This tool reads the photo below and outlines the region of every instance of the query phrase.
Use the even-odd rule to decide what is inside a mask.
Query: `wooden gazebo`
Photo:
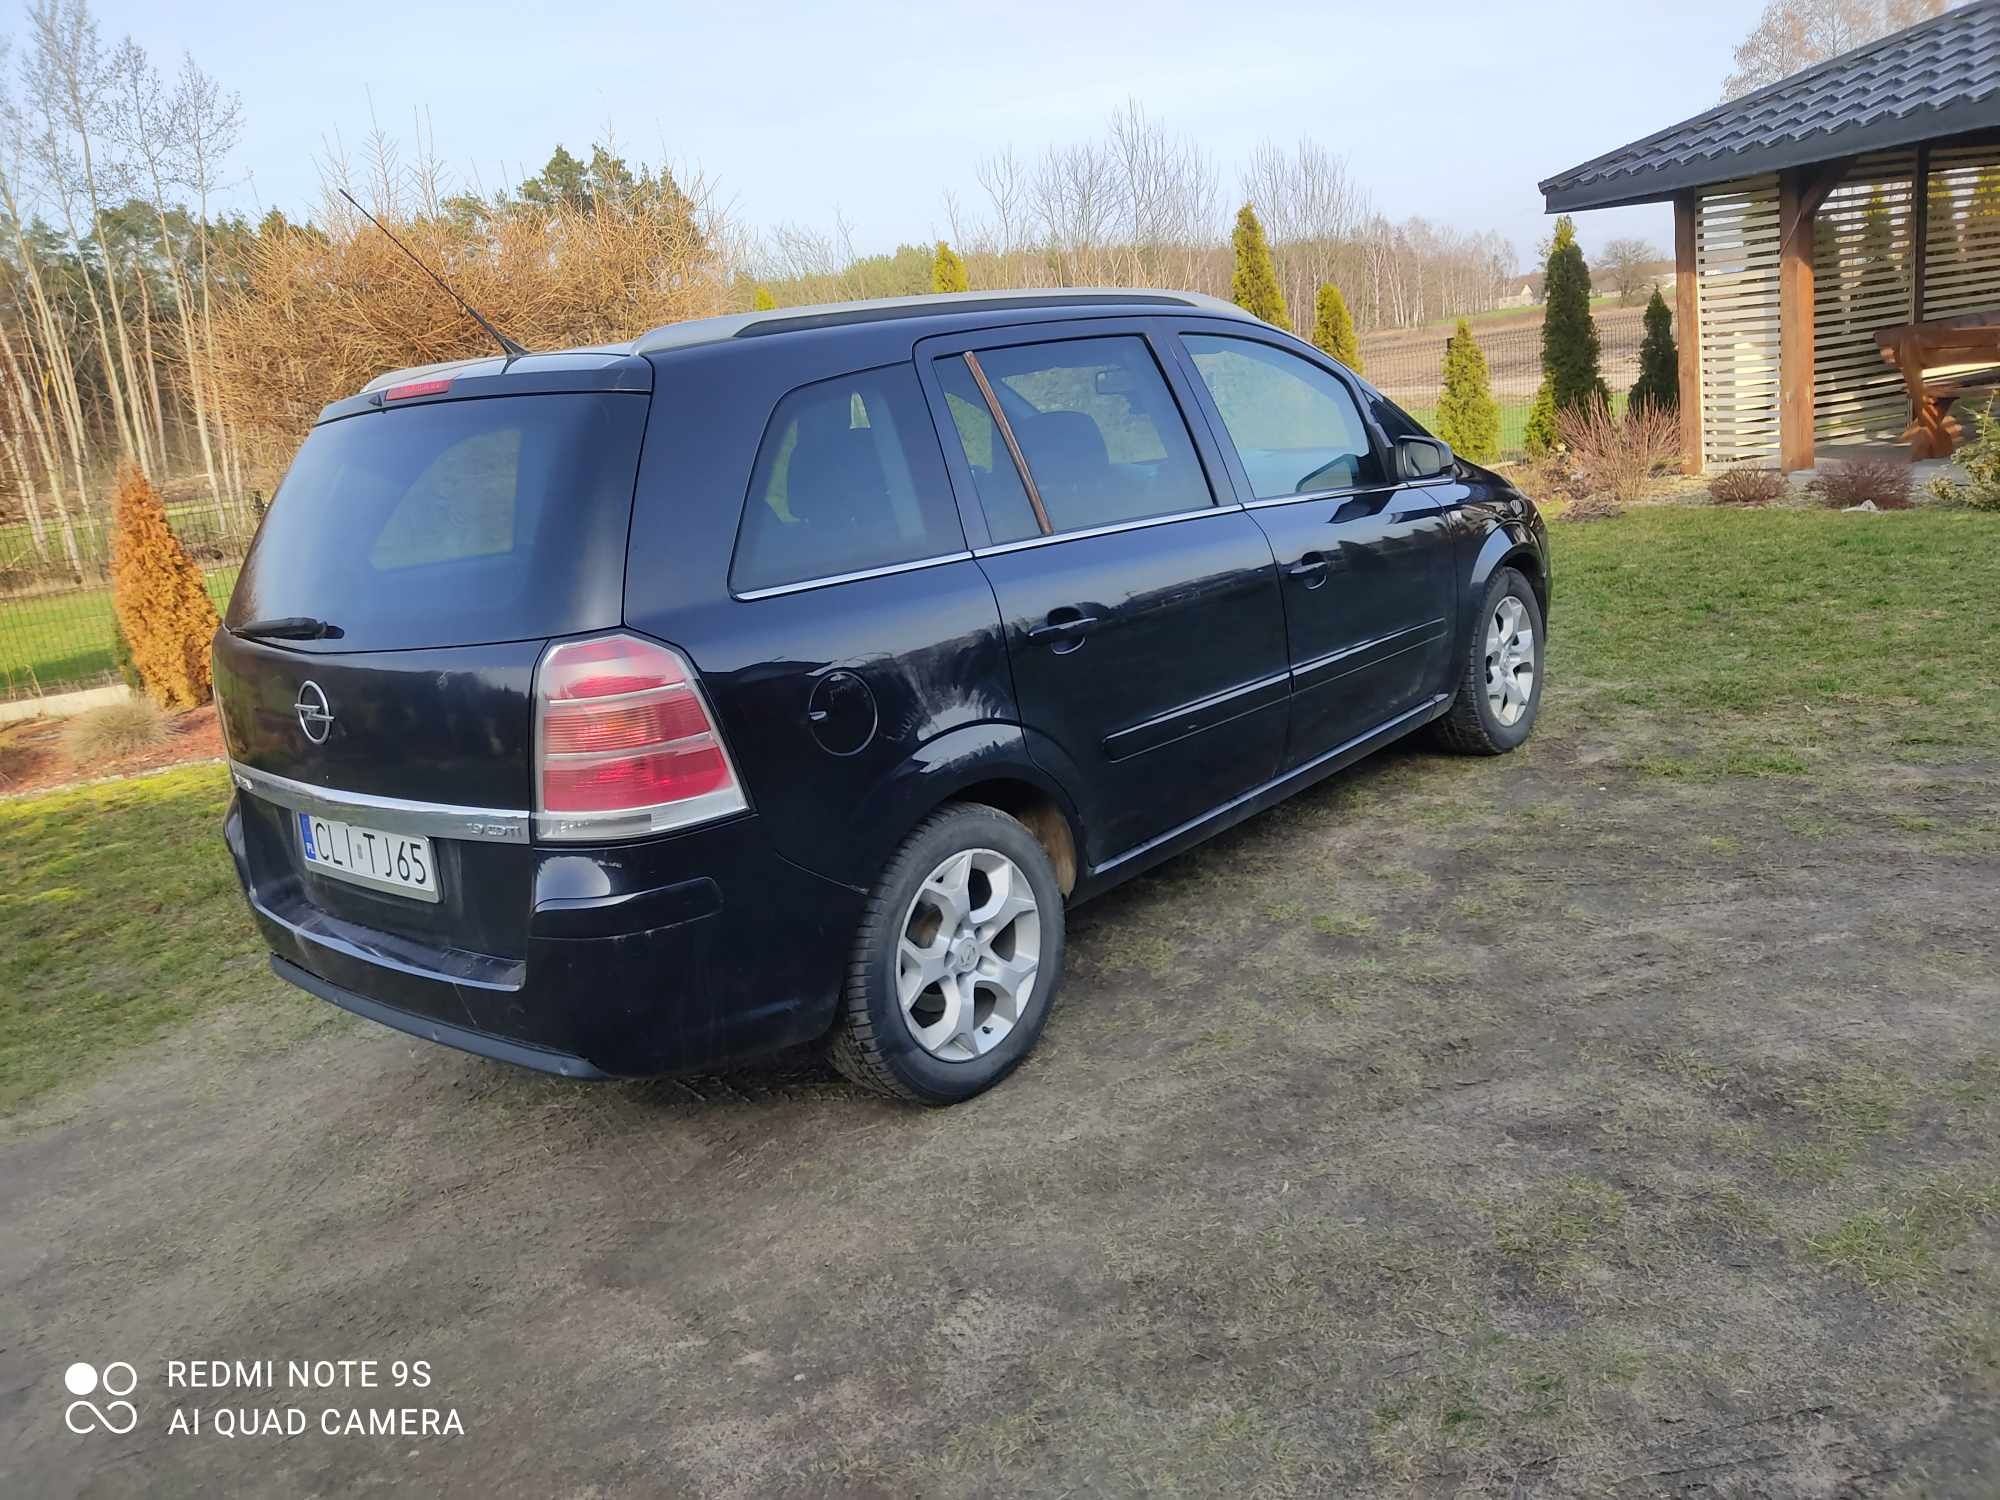
[[[1952,400],[2000,380],[2000,0],[1976,0],[1582,164],[1539,184],[1550,213],[1672,200],[1675,212],[1676,312],[1685,467],[1747,464],[1810,468],[1818,451],[1835,445],[1902,441],[1920,458],[1948,452],[1959,433],[1947,414]]]

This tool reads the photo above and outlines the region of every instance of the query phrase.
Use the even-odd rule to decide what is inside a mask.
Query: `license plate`
[[[308,868],[322,875],[431,902],[441,900],[430,840],[426,837],[403,835],[302,812],[297,817],[303,859]]]

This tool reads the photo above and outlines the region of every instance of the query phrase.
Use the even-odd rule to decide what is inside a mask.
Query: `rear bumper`
[[[270,960],[272,971],[280,978],[351,1013],[413,1035],[486,1058],[570,1078],[600,1081],[610,1076],[582,1058],[541,1047],[508,1040],[385,1005],[323,980],[308,970],[274,953]]]
[[[809,1041],[830,1027],[863,894],[792,866],[771,848],[754,816],[648,841],[601,848],[515,851],[522,863],[502,902],[519,917],[503,945],[489,920],[483,942],[500,954],[453,946],[442,933],[395,932],[366,920],[375,901],[385,924],[402,916],[394,897],[325,899],[277,846],[267,809],[239,794],[226,819],[225,838],[277,974],[320,998],[407,1033],[502,1061],[576,1078],[640,1077],[704,1069]],[[440,869],[456,868],[441,850]]]

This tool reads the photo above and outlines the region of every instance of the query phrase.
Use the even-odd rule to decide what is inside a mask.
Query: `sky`
[[[92,0],[107,44],[129,33],[169,72],[185,51],[242,98],[246,122],[229,206],[307,214],[318,199],[319,167],[338,139],[356,148],[375,121],[410,143],[419,114],[457,183],[492,188],[539,167],[559,141],[581,156],[610,129],[628,157],[699,167],[751,227],[787,221],[829,230],[839,215],[864,253],[944,235],[946,189],[976,205],[976,163],[1010,143],[1020,154],[1101,135],[1111,114],[1133,98],[1159,123],[1198,140],[1221,166],[1225,201],[1236,201],[1242,164],[1259,141],[1311,137],[1341,155],[1382,212],[1505,234],[1525,269],[1548,228],[1536,181],[1711,106],[1761,0],[1682,0],[1674,5],[1439,3],[1092,4],[1013,0],[1003,7],[844,3],[747,7],[592,0],[564,5],[506,3],[301,4],[290,0]],[[1639,235],[1671,253],[1671,212],[1659,206],[1579,216],[1587,252],[1618,235]]]

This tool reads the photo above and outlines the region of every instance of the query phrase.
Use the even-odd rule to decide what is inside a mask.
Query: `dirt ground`
[[[1070,980],[1039,1054],[1004,1088],[951,1112],[911,1112],[856,1093],[804,1058],[728,1078],[593,1088],[544,1079],[405,1039],[272,985],[268,1008],[224,1012],[82,1091],[42,1100],[0,1136],[0,1466],[9,1494],[436,1492],[510,1494],[1295,1494],[1799,1496],[1991,1495],[2000,1489],[2000,990],[1992,898],[2000,877],[2000,781],[1991,765],[1855,767],[1847,780],[1673,780],[1610,767],[1609,745],[1556,710],[1526,753],[1488,763],[1393,751],[1075,915]],[[62,1369],[120,1358],[140,1372],[130,1435],[64,1432]],[[290,1389],[287,1359],[428,1360],[433,1385],[419,1392]],[[297,1406],[314,1426],[303,1436],[170,1436],[173,1410]],[[413,1405],[455,1411],[463,1436],[323,1435],[321,1411]],[[169,1359],[277,1360],[275,1390],[169,1390]]]

